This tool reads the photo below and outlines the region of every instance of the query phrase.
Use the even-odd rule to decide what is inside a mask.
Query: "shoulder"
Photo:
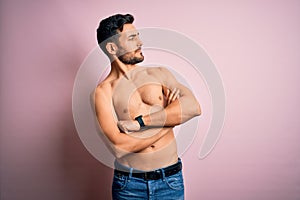
[[[160,66],[155,66],[157,67],[150,67],[147,69],[148,73],[149,74],[155,77],[163,82],[165,82],[169,80],[170,79],[174,79],[174,77],[170,70],[168,68]]]
[[[172,73],[165,67],[160,66],[156,66],[154,67],[147,67],[146,69],[149,74],[161,76],[167,76]]]
[[[99,84],[98,85],[95,89],[94,91],[95,97],[95,98],[102,97],[107,97],[111,96],[111,83],[107,81],[104,81]]]
[[[167,67],[157,66],[151,66],[147,67],[143,67],[145,70],[150,71],[157,72],[161,72],[169,69],[165,68]]]

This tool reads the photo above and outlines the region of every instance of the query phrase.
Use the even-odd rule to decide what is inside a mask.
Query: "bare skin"
[[[108,43],[106,47],[110,54],[111,64],[111,72],[102,83],[99,84],[95,91],[95,105],[98,122],[102,131],[108,140],[110,148],[115,155],[117,160],[124,165],[138,169],[147,171],[168,166],[177,162],[178,157],[177,152],[176,141],[174,136],[173,127],[186,121],[200,114],[201,112],[199,104],[190,90],[178,82],[174,77],[167,69],[160,67],[141,67],[134,64],[127,64],[120,60],[120,55],[123,55],[123,59],[138,59],[143,60],[141,49],[142,44],[138,37],[138,33],[132,24],[125,24],[119,39],[119,44]],[[144,116],[142,117],[147,129],[141,129],[140,125],[134,118],[140,115]]]

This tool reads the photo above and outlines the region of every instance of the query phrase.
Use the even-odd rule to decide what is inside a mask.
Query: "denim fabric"
[[[170,176],[165,177],[163,169],[159,169],[162,173],[162,178],[157,180],[145,180],[141,178],[132,177],[130,172],[128,176],[114,173],[112,188],[112,196],[114,200],[139,200],[143,199],[154,200],[184,200],[184,184],[183,180],[182,171]],[[131,168],[128,169],[132,172],[134,170]],[[181,162],[180,160],[177,162]]]

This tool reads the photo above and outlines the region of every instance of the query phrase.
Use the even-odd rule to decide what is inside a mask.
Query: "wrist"
[[[141,126],[137,120],[135,120],[133,121],[136,127],[140,127],[138,128],[141,129]]]
[[[143,116],[141,115],[139,115],[139,116],[135,118],[136,122],[139,124],[140,128],[145,127],[145,124],[143,120]]]
[[[146,126],[150,126],[151,124],[151,122],[150,115],[146,115],[141,117],[143,118],[142,119],[145,125]]]

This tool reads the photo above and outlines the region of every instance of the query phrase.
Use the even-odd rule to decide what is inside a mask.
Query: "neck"
[[[128,79],[130,78],[127,76],[127,72],[131,70],[132,69],[136,68],[136,65],[125,64],[120,61],[119,59],[115,59],[111,64],[111,72],[109,73],[116,75],[117,77],[121,77],[123,76]]]

